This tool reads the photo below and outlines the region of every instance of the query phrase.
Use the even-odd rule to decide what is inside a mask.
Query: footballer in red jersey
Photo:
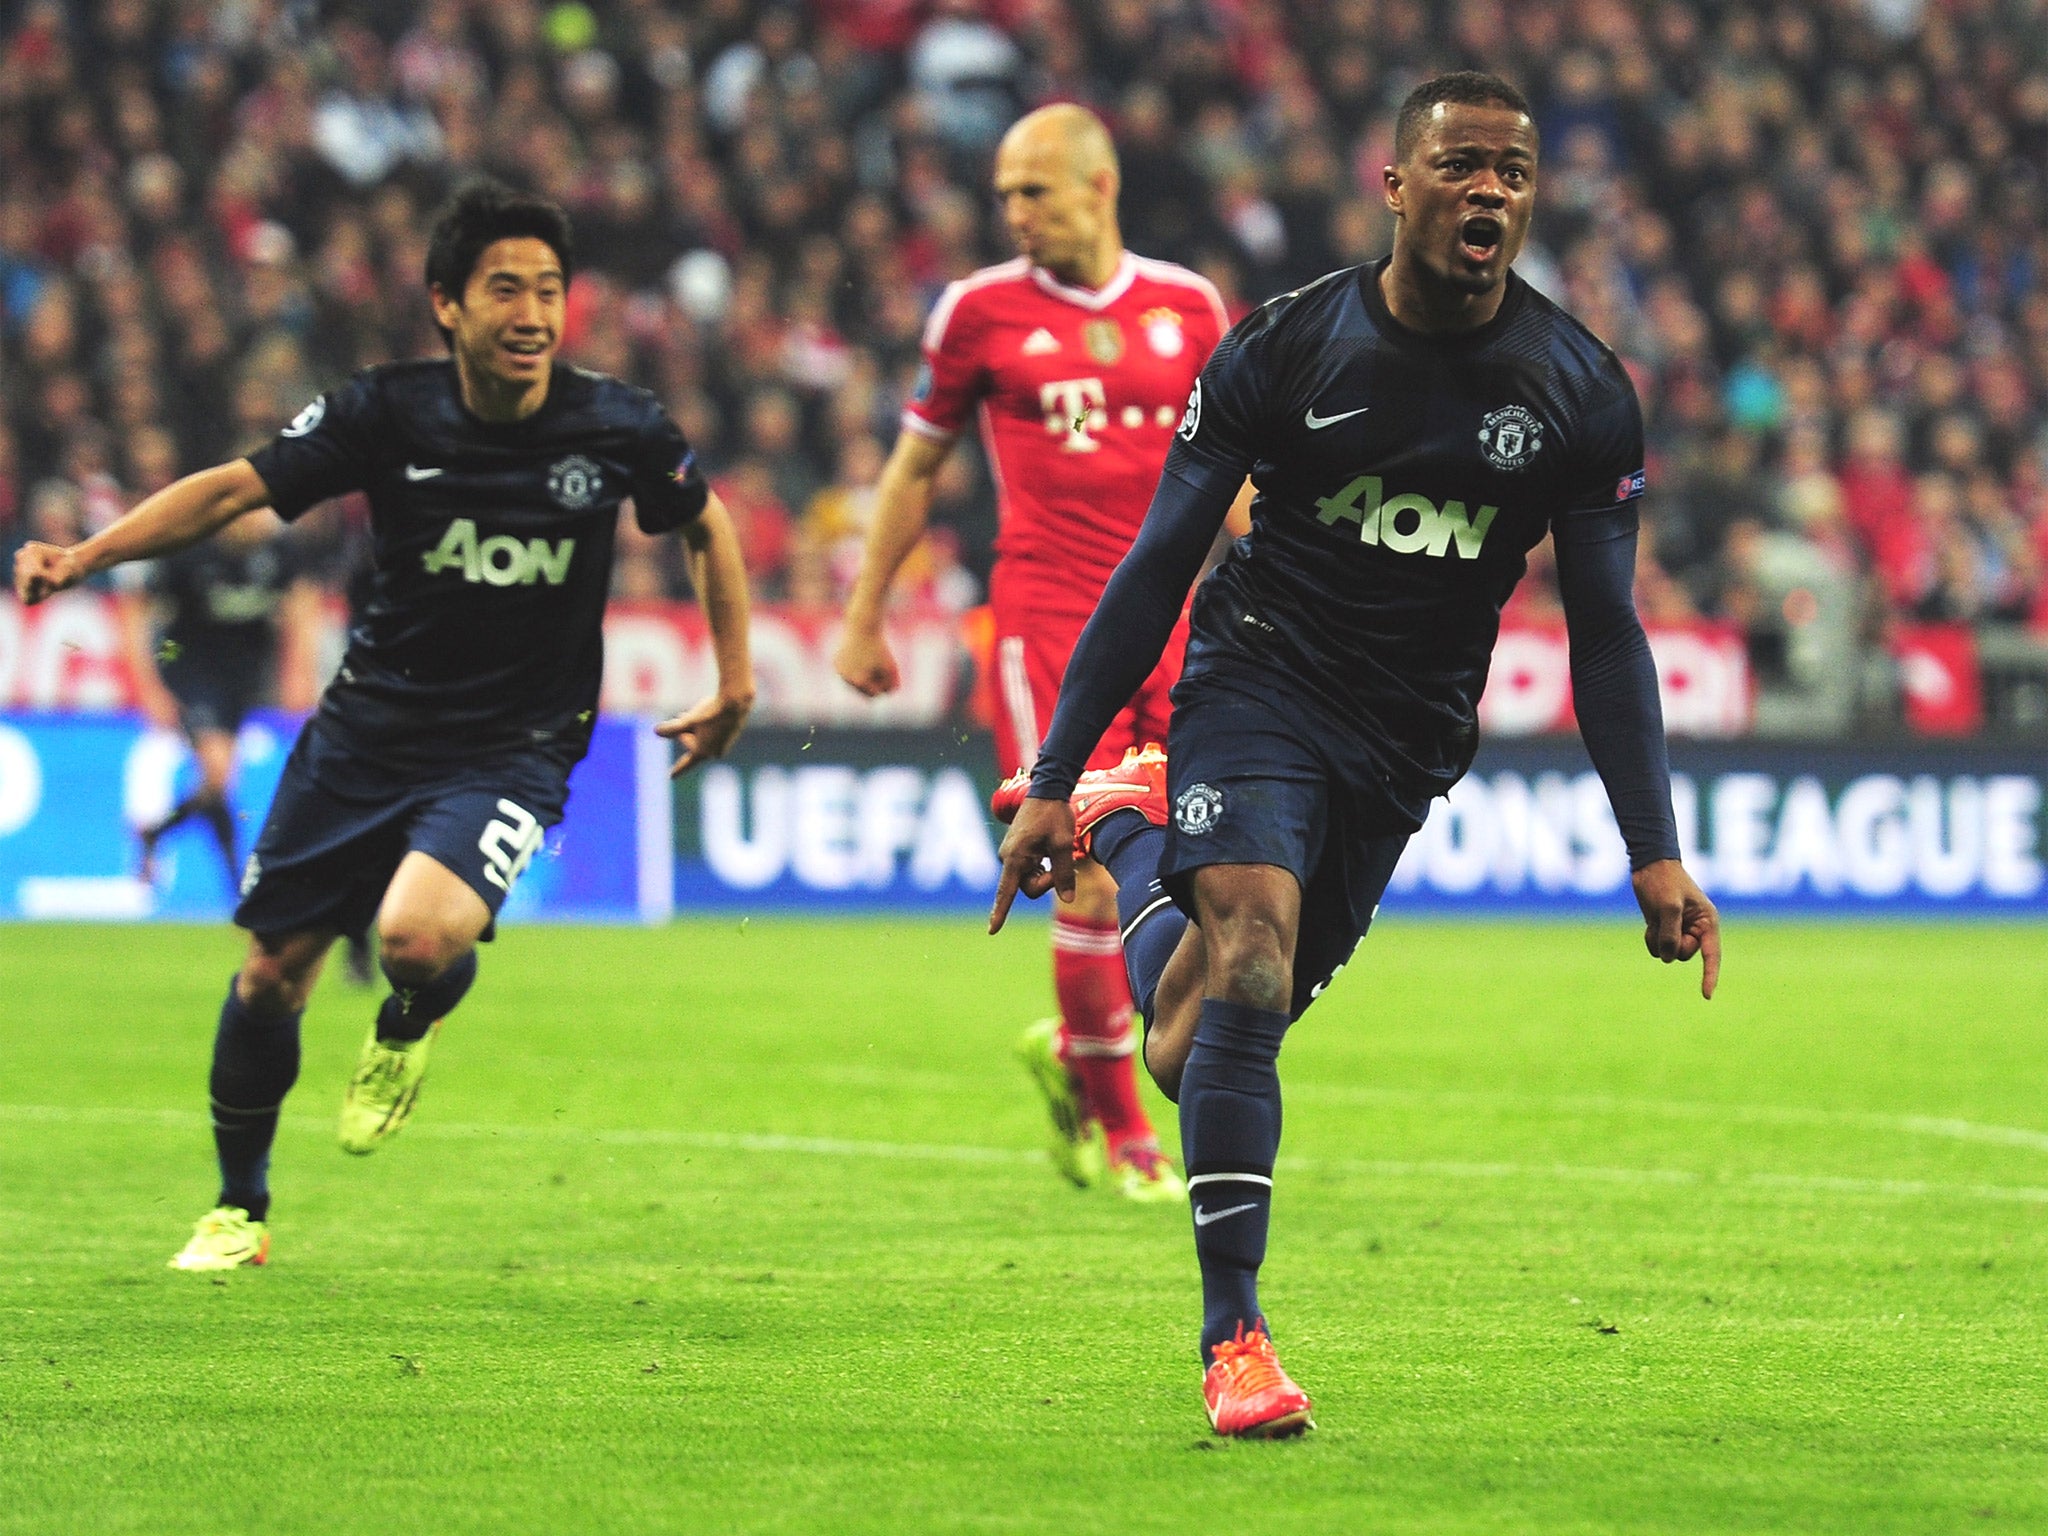
[[[890,580],[923,535],[936,473],[970,419],[976,420],[997,480],[1001,519],[991,586],[999,766],[1005,776],[1033,763],[1075,640],[1138,531],[1195,379],[1229,322],[1216,288],[1192,271],[1125,251],[1115,213],[1120,174],[1108,130],[1086,109],[1064,103],[1034,111],[1012,127],[998,148],[993,185],[1020,256],[950,285],[932,312],[923,339],[924,367],[884,474],[836,665],[843,679],[870,698],[895,690],[900,679],[882,629]],[[1139,1200],[1177,1201],[1183,1192],[1136,1095],[1130,996],[1120,954],[1113,881],[1090,865],[1071,904],[1053,914],[1054,975],[1061,1016],[1027,1030],[1019,1052],[1049,1105],[1056,1165],[1076,1184],[1094,1184],[1107,1172],[1120,1192]],[[1177,639],[1104,737],[1094,767],[1119,762],[1126,748],[1164,739],[1182,649]]]

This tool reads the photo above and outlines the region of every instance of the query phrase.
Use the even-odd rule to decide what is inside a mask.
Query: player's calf
[[[427,1066],[432,1041],[442,1020],[458,1005],[475,980],[479,965],[473,948],[439,974],[419,986],[408,986],[387,955],[384,964],[394,988],[381,1007],[346,1091],[337,1134],[345,1151],[365,1155],[402,1128],[415,1108]]]

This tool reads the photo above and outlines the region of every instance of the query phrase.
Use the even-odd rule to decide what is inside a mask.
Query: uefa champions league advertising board
[[[196,769],[183,738],[128,714],[0,714],[0,919],[225,921],[235,902],[234,882],[204,824],[195,818],[161,843],[152,882],[138,879],[136,828],[161,818],[196,782]],[[656,921],[670,914],[672,870],[666,770],[669,748],[634,720],[601,721],[589,754],[572,775],[569,819],[554,829],[514,886],[505,910],[509,920]],[[237,739],[240,770],[232,799],[240,850],[246,857],[278,782],[300,719],[266,711],[250,717]]]
[[[1988,748],[1946,749],[1903,742],[1865,749],[1673,740],[1673,801],[1688,867],[1730,912],[2048,917],[2048,778],[2037,754]],[[678,908],[985,908],[994,888],[1000,832],[983,810],[995,777],[987,736],[944,731],[899,732],[749,732],[732,758],[680,786],[675,812]],[[1388,892],[1389,912],[1591,915],[1634,911],[1626,853],[1599,781],[1575,739],[1492,745],[1411,843]]]
[[[669,750],[640,719],[601,720],[590,755],[574,773],[568,815],[513,890],[509,920],[662,922],[678,911],[984,912],[994,889],[1001,829],[985,813],[995,769],[987,735],[965,730],[750,730],[730,759],[669,783]],[[1674,802],[1688,866],[1730,914],[2048,916],[2048,772],[2037,753],[1980,744],[1949,748],[1905,742],[1853,747],[1673,740]],[[183,739],[126,715],[0,714],[0,919],[224,920],[234,904],[231,880],[203,827],[195,823],[167,838],[153,883],[137,879],[135,828],[161,815],[193,780]],[[1576,742],[1562,738],[1493,744],[1411,844],[1388,893],[1389,913],[1598,915],[1632,911],[1626,856],[1599,783]],[[244,726],[235,809],[245,851],[262,819],[298,721],[264,713]]]
[[[1906,742],[1860,747],[1748,742],[1711,744],[1672,740],[1674,810],[1686,866],[1726,913],[2048,917],[2048,776],[2039,753],[1977,745],[1952,749]],[[1632,910],[1626,854],[1600,785],[1577,742],[1565,739],[1491,746],[1411,842],[1387,894],[1390,910],[1555,912]]]

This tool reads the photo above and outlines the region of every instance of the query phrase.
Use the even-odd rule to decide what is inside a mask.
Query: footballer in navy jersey
[[[129,606],[137,682],[143,708],[158,724],[181,726],[191,742],[199,781],[164,817],[139,829],[143,880],[154,880],[158,843],[174,829],[194,817],[209,825],[233,885],[243,868],[229,798],[233,785],[238,731],[246,714],[274,696],[285,708],[304,709],[318,691],[313,669],[318,593],[304,574],[297,551],[274,517],[254,513],[229,525],[215,538],[151,563],[140,601]]]
[[[299,1072],[299,1017],[333,939],[375,920],[391,992],[378,1012],[344,1100],[339,1139],[349,1152],[370,1152],[411,1115],[434,1034],[476,976],[476,946],[567,801],[569,771],[587,750],[602,680],[602,623],[618,516],[627,499],[647,533],[678,532],[712,635],[720,682],[711,697],[656,729],[682,746],[676,772],[723,754],[752,706],[745,571],[730,518],[699,472],[682,433],[646,391],[556,362],[574,251],[567,215],[548,201],[480,181],[461,189],[437,218],[427,258],[426,284],[450,357],[371,368],[310,403],[272,443],[243,460],[181,480],[78,547],[27,544],[16,556],[16,591],[30,604],[108,567],[190,546],[261,506],[288,520],[334,495],[361,491],[371,504],[374,570],[339,672],[295,745],[244,875],[236,919],[252,939],[222,1008],[210,1084],[221,1193],[172,1267],[207,1270],[262,1263],[268,1254],[268,1158],[281,1103]]]
[[[249,462],[269,490],[273,508],[287,520],[338,494],[364,492],[371,512],[372,568],[339,674],[320,704],[319,726],[378,762],[405,765],[441,763],[531,744],[555,745],[574,762],[587,744],[602,677],[602,624],[620,508],[630,499],[639,528],[650,534],[674,532],[698,518],[709,492],[682,434],[651,394],[618,380],[559,363],[537,411],[512,423],[481,420],[465,405],[452,361],[430,360],[371,367],[312,403]]]
[[[1309,1427],[1309,1401],[1279,1367],[1257,1298],[1281,1122],[1277,1058],[1286,1030],[1327,986],[1366,933],[1408,837],[1469,767],[1478,743],[1477,713],[1503,605],[1541,539],[1552,537],[1570,639],[1577,719],[1628,846],[1649,951],[1665,961],[1702,957],[1702,990],[1711,998],[1719,971],[1718,915],[1679,862],[1655,670],[1632,597],[1638,501],[1644,490],[1642,427],[1632,384],[1609,348],[1511,272],[1533,209],[1539,144],[1525,101],[1505,80],[1464,71],[1422,83],[1402,105],[1384,191],[1397,231],[1387,260],[1335,273],[1262,306],[1224,337],[1196,384],[1142,531],[1075,649],[1037,765],[998,791],[997,813],[1014,817],[991,927],[999,929],[1017,892],[1068,891],[1076,840],[1117,879],[1125,952],[1147,1029],[1146,1064],[1179,1111],[1204,1297],[1204,1401],[1219,1433],[1268,1437]],[[1248,473],[1256,489],[1251,526],[1197,594],[1166,754],[1134,753],[1121,768],[1082,774],[1098,736],[1165,643],[1233,495]]]
[[[1205,370],[1167,461],[1165,472],[1196,488],[1249,472],[1259,492],[1250,536],[1238,542],[1196,599],[1187,675],[1290,688],[1353,737],[1415,820],[1466,771],[1477,743],[1477,713],[1502,608],[1544,535],[1573,547],[1633,534],[1643,482],[1643,430],[1632,384],[1612,352],[1510,270],[1499,311],[1482,326],[1449,338],[1412,333],[1388,312],[1381,288],[1388,260],[1334,274],[1262,306],[1230,333]]]

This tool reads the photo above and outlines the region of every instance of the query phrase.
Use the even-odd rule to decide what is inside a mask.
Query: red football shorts
[[[992,662],[998,771],[1005,777],[1035,762],[1044,733],[1050,726],[1061,680],[1086,619],[1021,608],[996,607]],[[1171,711],[1169,692],[1180,676],[1187,637],[1186,616],[1182,616],[1157,666],[1111,723],[1087,764],[1092,769],[1120,763],[1126,749],[1152,741],[1164,745]]]

